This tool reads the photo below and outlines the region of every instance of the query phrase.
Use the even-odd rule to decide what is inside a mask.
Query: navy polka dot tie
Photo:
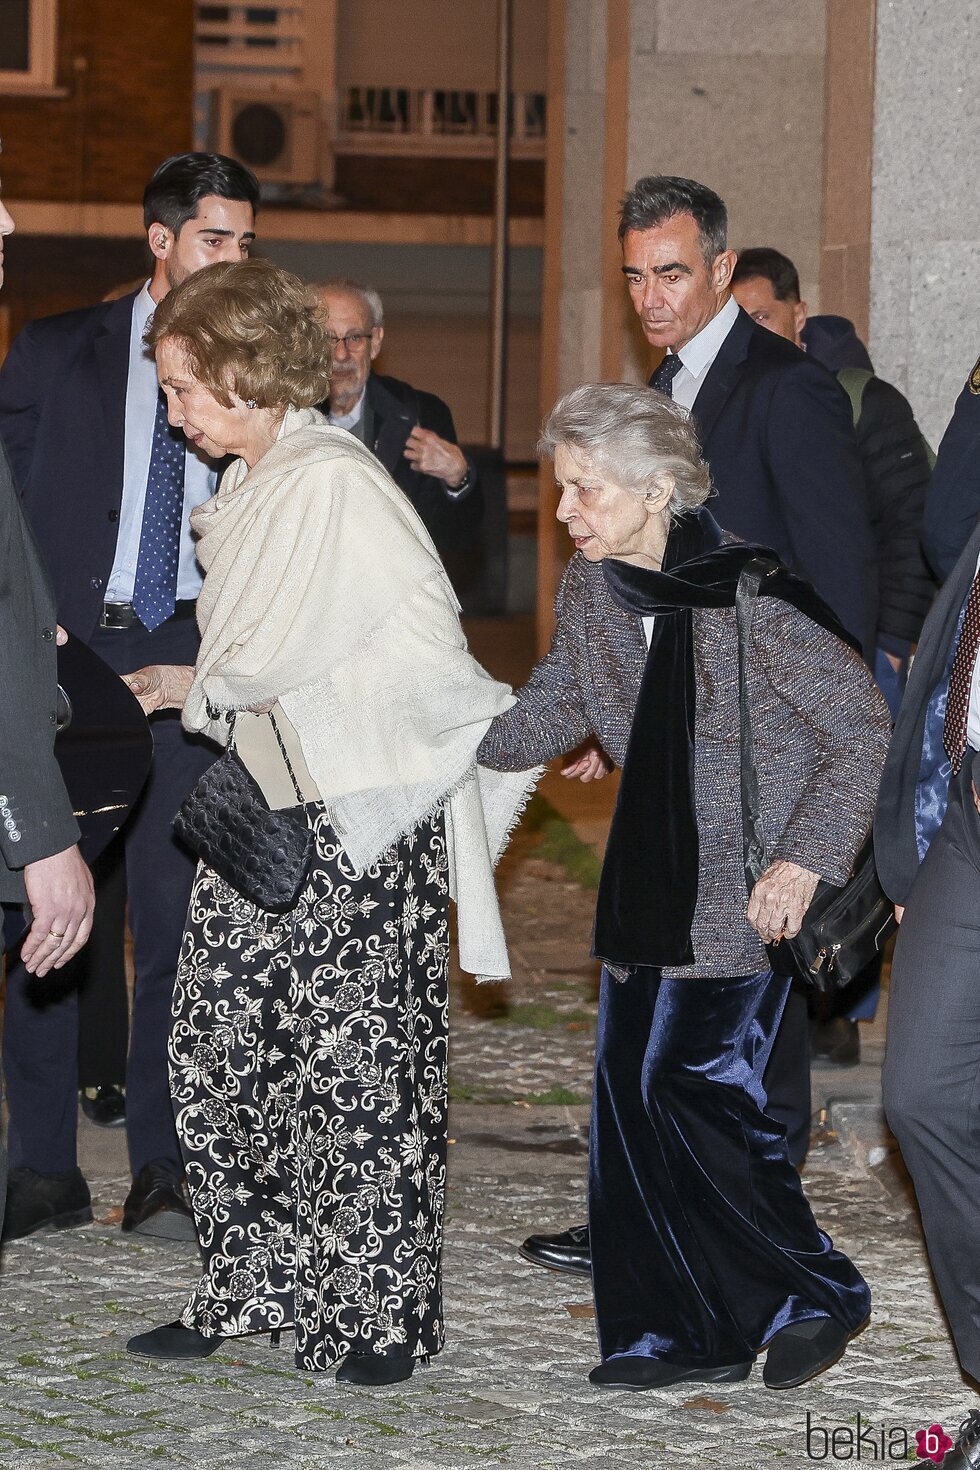
[[[173,614],[176,604],[180,537],[184,498],[185,442],[182,432],[172,430],[168,423],[165,396],[161,393],[158,397],[133,596],[132,601],[135,612],[148,631],[152,631]]]
[[[672,398],[672,385],[674,378],[683,365],[679,355],[671,353],[665,356],[649,380],[648,386],[667,395]]]

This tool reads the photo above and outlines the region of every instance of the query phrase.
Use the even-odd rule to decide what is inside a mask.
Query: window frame
[[[58,11],[58,0],[29,0],[29,65],[26,71],[0,70],[0,95],[14,96],[27,94],[50,93],[56,90]]]

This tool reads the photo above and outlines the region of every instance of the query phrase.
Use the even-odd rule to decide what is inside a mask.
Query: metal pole
[[[488,439],[493,448],[503,450],[505,435],[505,399],[507,356],[507,309],[509,252],[508,219],[509,118],[511,83],[511,22],[512,0],[498,0],[497,95],[497,117],[494,225],[490,301],[490,389]]]

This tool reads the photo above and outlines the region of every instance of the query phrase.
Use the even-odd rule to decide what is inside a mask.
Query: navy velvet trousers
[[[598,1336],[602,1357],[641,1355],[685,1366],[721,1366],[749,1361],[775,1332],[792,1323],[827,1315],[854,1331],[870,1312],[870,1290],[854,1266],[818,1228],[786,1151],[785,1128],[766,1115],[763,1075],[786,1001],[788,982],[769,973],[728,979],[669,979],[652,969],[638,969],[623,983],[602,974],[590,1159],[590,1229]]]

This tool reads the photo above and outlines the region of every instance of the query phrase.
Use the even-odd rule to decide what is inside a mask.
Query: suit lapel
[[[702,447],[706,450],[707,442],[721,412],[740,376],[754,329],[753,321],[741,308],[735,321],[717,354],[702,383],[691,412]]]
[[[396,399],[373,374],[368,378],[367,399],[374,416],[373,431],[374,442],[369,446],[389,473],[393,473],[403,454],[410,433],[415,426],[415,420],[409,410]]]
[[[125,419],[133,304],[137,293],[132,293],[111,304],[102,326],[93,343],[97,377],[97,394],[103,416],[105,435],[105,464],[107,481],[117,502],[121,502],[125,454]]]

